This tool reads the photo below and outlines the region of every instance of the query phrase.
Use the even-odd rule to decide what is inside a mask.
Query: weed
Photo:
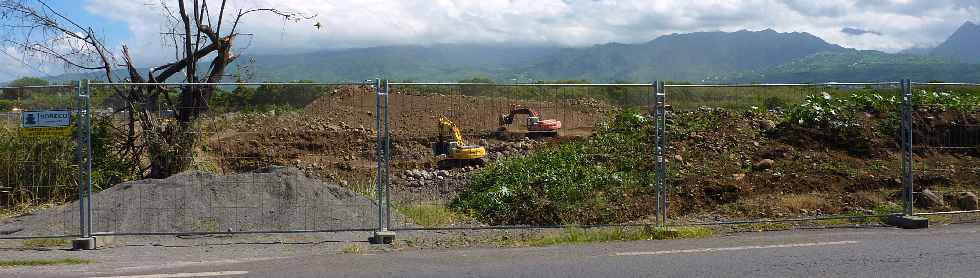
[[[853,167],[844,163],[840,161],[831,161],[827,162],[822,162],[816,164],[817,171],[823,173],[851,178],[855,178],[859,175],[859,171]]]
[[[889,202],[887,203],[880,204],[872,209],[876,215],[881,215],[899,213],[903,212],[903,208],[901,205],[894,203]]]
[[[342,252],[345,254],[358,254],[362,252],[363,251],[360,245],[354,244],[350,244],[343,247]]]
[[[466,218],[466,217],[458,214],[443,205],[435,204],[419,204],[415,205],[396,205],[395,207],[397,211],[414,221],[414,223],[425,227],[437,227],[457,223]]]
[[[47,239],[30,239],[22,241],[25,248],[41,248],[60,247],[64,247],[69,245],[69,240],[62,238],[49,238]]]
[[[924,216],[929,220],[930,223],[939,224],[950,224],[954,222],[950,217],[942,215],[926,215],[928,216]]]
[[[822,196],[811,194],[789,194],[781,197],[782,206],[794,212],[802,212],[822,210],[828,209],[828,201]]]
[[[375,181],[375,177],[371,177],[370,181],[362,182],[356,182],[352,183],[348,186],[346,188],[360,195],[372,200],[376,200],[377,192]]]
[[[36,266],[41,266],[64,265],[69,265],[88,264],[94,261],[71,258],[66,258],[64,259],[49,259],[27,260],[4,260],[0,261],[0,267],[13,267]]]
[[[868,216],[861,212],[854,211],[846,214],[847,218],[822,219],[813,221],[812,223],[818,226],[839,226],[857,224],[869,224],[879,222],[876,218]]]
[[[560,232],[518,241],[509,242],[509,245],[548,246],[566,244],[578,244],[600,242],[623,241],[658,240],[677,239],[700,238],[712,236],[714,232],[710,229],[702,227],[682,227],[656,228],[648,226],[640,228],[593,228],[585,229],[577,227],[570,227],[566,228]]]
[[[793,228],[792,224],[781,222],[761,222],[759,223],[753,223],[733,225],[731,230],[738,231],[755,231],[759,232],[766,231],[778,231],[789,230]]]
[[[203,230],[209,232],[219,232],[219,224],[217,218],[211,217],[203,217],[205,218],[201,218],[198,222],[199,230]]]

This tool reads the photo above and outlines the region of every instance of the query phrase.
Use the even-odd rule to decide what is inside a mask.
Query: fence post
[[[369,241],[374,244],[386,244],[391,243],[394,239],[395,233],[389,230],[390,224],[388,215],[389,211],[389,206],[387,194],[388,181],[389,159],[389,145],[390,143],[388,131],[389,124],[388,114],[388,82],[380,79],[375,79],[376,103],[376,111],[375,115],[377,136],[376,137],[377,166],[376,177],[376,196],[378,208],[378,227]]]
[[[902,130],[901,134],[902,154],[902,169],[903,201],[904,207],[903,211],[904,215],[909,216],[914,215],[914,189],[913,184],[914,180],[913,167],[913,145],[912,141],[913,115],[913,100],[912,85],[910,79],[906,79],[901,81],[903,94],[902,113]]]
[[[655,188],[657,197],[657,224],[661,226],[665,225],[667,221],[668,213],[667,209],[668,205],[668,193],[665,186],[666,164],[664,157],[665,140],[664,139],[664,132],[666,121],[665,101],[666,95],[663,81],[655,81],[654,85],[655,101],[654,105],[655,127],[655,138],[656,172],[655,178],[656,184]]]
[[[72,249],[77,250],[93,250],[96,246],[94,237],[92,237],[92,213],[91,209],[92,198],[92,159],[91,134],[91,100],[88,80],[81,80],[77,82],[76,122],[76,133],[77,139],[76,154],[78,159],[79,171],[78,175],[79,195],[79,223],[80,229],[79,238],[72,241]]]
[[[929,222],[927,218],[915,216],[913,208],[914,203],[913,170],[913,108],[914,102],[912,88],[912,83],[908,78],[901,81],[902,93],[902,107],[901,111],[902,115],[901,137],[902,161],[902,186],[903,184],[902,197],[904,206],[902,214],[897,214],[891,215],[887,218],[886,223],[898,227],[908,229],[915,229],[928,228]]]
[[[389,92],[390,88],[388,80],[384,80],[384,87],[383,95],[384,103],[384,166],[385,166],[383,179],[384,178],[383,188],[384,190],[383,201],[385,209],[385,219],[384,226],[386,231],[390,230],[391,226],[391,216],[390,211],[391,205],[389,195],[390,183],[391,173],[390,175],[391,145],[391,140],[389,112]]]

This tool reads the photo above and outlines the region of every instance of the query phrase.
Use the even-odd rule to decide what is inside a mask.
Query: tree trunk
[[[196,137],[190,125],[175,123],[168,126],[165,131],[157,134],[147,134],[148,139],[148,151],[150,155],[150,159],[149,172],[146,178],[162,179],[177,174],[190,168],[192,164],[194,155],[193,150],[196,141]]]

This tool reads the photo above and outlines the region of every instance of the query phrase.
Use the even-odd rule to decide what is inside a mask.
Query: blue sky
[[[126,24],[118,24],[122,22],[103,17],[82,7],[88,1],[78,0],[56,0],[54,1],[48,1],[48,4],[65,15],[81,25],[93,27],[96,32],[105,36],[110,41],[117,43],[127,38],[131,35]],[[141,0],[133,0],[136,1],[143,1]]]
[[[240,31],[256,35],[239,38],[236,53],[254,54],[310,52],[320,50],[408,44],[421,45],[443,43],[482,43],[579,47],[612,42],[629,43],[645,42],[665,34],[704,31],[726,31],[774,29],[781,32],[808,32],[831,42],[847,47],[895,52],[912,47],[931,47],[941,42],[966,21],[980,22],[980,0],[677,0],[229,0],[229,9],[271,7],[318,16],[313,21],[294,23],[260,14],[247,18]],[[171,60],[174,52],[163,45],[160,33],[166,30],[160,3],[174,4],[176,0],[46,0],[53,6],[84,25],[92,26],[117,53],[123,43],[129,46],[137,64],[141,66],[156,65]],[[0,57],[0,81],[20,75],[41,75],[8,57]],[[48,74],[59,74],[64,68],[56,65],[34,65]],[[320,21],[322,30],[311,27]]]

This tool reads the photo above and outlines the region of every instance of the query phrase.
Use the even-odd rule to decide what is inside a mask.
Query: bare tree
[[[107,81],[143,84],[139,85],[113,87],[113,92],[126,106],[122,111],[127,114],[128,122],[123,132],[126,136],[119,149],[121,157],[131,157],[143,175],[152,178],[164,178],[187,168],[193,160],[193,148],[197,138],[193,130],[195,120],[209,109],[208,100],[216,90],[214,84],[226,77],[226,69],[238,56],[232,51],[235,41],[241,34],[237,28],[249,15],[262,13],[274,15],[288,21],[299,21],[313,18],[304,14],[269,8],[241,9],[226,12],[227,0],[220,0],[219,7],[211,6],[208,0],[179,0],[163,1],[147,8],[158,8],[167,19],[167,29],[161,34],[175,51],[173,62],[149,68],[144,74],[136,67],[128,47],[123,45],[117,53],[109,48],[91,27],[80,25],[42,0],[2,0],[0,4],[0,29],[4,46],[13,46],[28,55],[63,64],[68,69],[102,72]],[[169,79],[198,85],[188,85],[175,89],[159,85]],[[162,106],[174,111],[172,115],[161,114],[157,110]]]

